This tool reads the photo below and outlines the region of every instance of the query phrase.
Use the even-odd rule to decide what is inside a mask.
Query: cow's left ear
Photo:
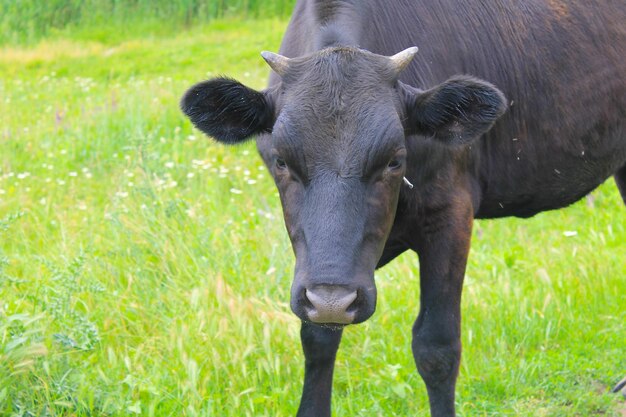
[[[444,143],[452,145],[459,145],[469,143],[490,129],[493,124],[506,110],[506,100],[502,92],[488,82],[467,76],[456,76],[431,89],[424,91],[405,85],[401,85],[404,96],[407,118],[406,127],[408,132],[430,136]]]
[[[274,123],[274,112],[270,93],[266,91],[260,92],[252,89],[232,79],[220,77],[205,81],[192,86],[184,95],[180,104],[182,110],[197,128],[222,143],[233,144],[242,142],[254,135],[271,131]]]

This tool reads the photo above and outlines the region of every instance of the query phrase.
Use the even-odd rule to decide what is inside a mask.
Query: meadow
[[[269,72],[258,52],[278,49],[286,19],[241,20],[224,18],[176,27],[151,21],[129,25],[79,25],[21,40],[7,35],[0,49],[0,416],[293,416],[298,406],[303,370],[298,321],[288,307],[293,257],[283,224],[278,195],[252,143],[229,148],[216,145],[193,129],[178,109],[178,100],[189,85],[213,75],[228,74],[255,88],[263,88]],[[463,302],[463,359],[457,391],[458,416],[613,417],[626,415],[624,399],[608,392],[626,373],[626,209],[611,178],[588,198],[564,210],[541,214],[529,220],[512,219],[476,222]],[[411,359],[410,330],[418,310],[419,285],[417,257],[409,252],[376,273],[379,298],[376,314],[366,323],[346,329],[336,366],[333,405],[335,416],[428,416],[426,391]]]

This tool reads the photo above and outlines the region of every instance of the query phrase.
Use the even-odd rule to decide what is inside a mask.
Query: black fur
[[[409,130],[415,133],[433,137],[447,144],[458,145],[467,143],[477,138],[491,128],[492,124],[506,111],[505,97],[499,90],[490,84],[472,77],[464,76],[457,76],[429,90],[424,92],[405,86]]]
[[[234,80],[228,78],[220,77],[199,83],[190,88],[183,97],[180,105],[182,110],[197,128],[222,143],[233,144],[241,142],[256,134],[271,131],[273,123],[273,112],[271,106],[263,93],[253,90]]]
[[[358,296],[344,313],[353,315],[353,323],[364,321],[373,313],[377,301],[373,271],[408,249],[418,253],[420,266],[419,314],[412,331],[412,349],[416,367],[427,387],[432,417],[455,417],[455,386],[461,358],[461,298],[474,218],[523,217],[572,204],[613,174],[626,200],[626,7],[625,1],[481,0],[405,1],[373,0],[298,0],[279,53],[292,59],[281,77],[272,72],[268,93],[257,93],[232,80],[218,79],[194,87],[183,100],[182,108],[199,128],[225,142],[234,143],[254,133],[273,129],[272,135],[257,135],[257,148],[273,176],[281,198],[286,227],[296,256],[291,301],[292,311],[303,320],[302,343],[305,356],[305,377],[298,417],[329,417],[333,365],[341,334],[319,326],[337,326],[327,320],[311,324],[309,290],[334,289],[336,295],[352,290]],[[398,74],[396,65],[384,58],[416,44],[421,52]],[[458,74],[472,74],[489,82]]]

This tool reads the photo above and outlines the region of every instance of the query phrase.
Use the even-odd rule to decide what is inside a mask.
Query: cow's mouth
[[[333,331],[340,331],[344,328],[348,326],[347,324],[329,323],[318,323],[307,320],[303,321],[305,322],[323,328]]]

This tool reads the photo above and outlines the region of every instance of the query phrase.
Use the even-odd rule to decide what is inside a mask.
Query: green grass
[[[32,43],[46,36],[65,34],[78,28],[115,27],[116,34],[137,35],[145,32],[147,26],[150,32],[162,32],[164,28],[173,29],[192,26],[199,23],[206,23],[216,18],[232,17],[249,18],[288,17],[296,0],[114,0],[0,0],[0,44],[8,42]]]
[[[203,26],[133,36],[111,32],[109,27],[78,28],[31,46],[5,46],[0,51],[0,416],[291,416],[297,410],[303,370],[298,333],[300,324],[288,307],[293,261],[275,189],[252,144],[230,148],[216,145],[193,130],[178,110],[178,100],[188,86],[210,75],[227,74],[260,89],[269,73],[258,53],[262,49],[277,50],[286,21],[267,20],[250,22],[219,20]],[[625,404],[607,389],[626,374],[624,343],[626,332],[626,210],[611,179],[588,199],[562,211],[541,214],[529,220],[480,221],[476,225],[463,302],[464,357],[458,387],[458,416],[620,416]],[[410,329],[418,309],[419,284],[416,256],[407,253],[377,273],[379,300],[376,314],[367,322],[347,329],[338,355],[333,404],[336,416],[427,416],[427,398],[410,353]]]

